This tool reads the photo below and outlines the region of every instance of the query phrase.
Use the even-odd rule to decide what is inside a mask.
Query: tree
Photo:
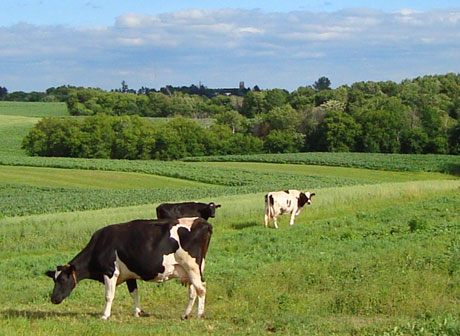
[[[249,91],[246,95],[243,102],[242,109],[242,114],[248,118],[252,118],[259,114],[265,112],[264,107],[264,103],[266,92],[264,91]]]
[[[6,87],[0,87],[0,100],[5,100],[6,97],[8,93],[8,91]]]
[[[428,135],[424,132],[422,128],[418,127],[414,128],[410,128],[405,130],[401,133],[401,148],[400,152],[406,154],[420,154],[425,153],[427,147],[428,139]]]
[[[449,150],[450,154],[459,155],[460,155],[460,121],[450,130],[449,135]]]
[[[274,89],[270,90],[266,90],[265,95],[263,103],[263,107],[265,111],[269,111],[276,107],[281,107],[285,105],[286,105],[289,94],[286,90],[277,89]]]
[[[244,130],[247,123],[245,122],[247,119],[236,111],[234,110],[229,110],[221,113],[215,116],[217,124],[226,125],[230,127],[233,133],[245,131]]]
[[[128,92],[129,89],[127,83],[123,80],[121,84],[121,92],[124,93]]]
[[[356,140],[360,134],[361,128],[350,115],[345,112],[338,110],[330,110],[320,125],[319,130],[319,135],[318,139],[314,139],[323,147],[319,150],[334,152],[345,152],[354,151],[355,149]]]
[[[328,78],[323,76],[324,77],[321,77],[313,84],[313,88],[317,91],[327,90],[330,89],[331,82],[330,81]]]
[[[150,159],[152,148],[155,148],[155,142],[153,129],[154,129],[151,123],[137,116],[122,116],[122,117],[114,119],[113,128],[116,135],[112,145],[111,158],[118,159]]]
[[[292,132],[279,130],[274,130],[266,137],[264,145],[265,150],[270,153],[288,153],[299,152],[303,146],[304,140],[304,135],[296,132]]]

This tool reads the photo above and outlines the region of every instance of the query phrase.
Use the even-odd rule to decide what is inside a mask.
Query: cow
[[[309,192],[301,192],[297,190],[284,190],[286,191],[271,192],[265,195],[265,222],[264,220],[265,227],[268,227],[270,219],[273,218],[275,228],[278,229],[277,220],[277,216],[281,214],[289,213],[291,214],[290,223],[291,227],[294,223],[295,217],[298,215],[305,204],[311,205],[311,198],[316,194]]]
[[[139,304],[136,278],[146,281],[162,282],[175,278],[179,279],[183,284],[189,286],[189,301],[182,318],[187,319],[198,295],[197,317],[201,317],[204,313],[206,286],[203,276],[206,255],[210,241],[212,230],[211,224],[198,217],[172,220],[135,220],[125,223],[110,225],[102,228],[94,233],[86,247],[64,266],[57,266],[57,271],[47,271],[46,275],[54,279],[54,287],[51,297],[51,303],[60,304],[76,287],[81,280],[90,279],[98,281],[105,284],[105,293],[106,305],[101,319],[107,320],[111,314],[111,308],[116,286],[125,281],[135,304],[134,314],[137,318],[142,312]]]
[[[206,220],[210,218],[214,218],[216,209],[221,207],[221,205],[217,205],[213,202],[209,203],[191,202],[184,202],[182,203],[165,203],[161,204],[156,208],[157,218],[160,219],[175,219],[185,217],[200,217]]]

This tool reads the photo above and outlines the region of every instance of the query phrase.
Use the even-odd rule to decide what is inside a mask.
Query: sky
[[[322,76],[328,77],[333,87],[361,81],[400,81],[426,75],[460,72],[460,0],[426,1],[380,0],[371,1],[353,0],[286,0],[282,1],[222,0],[170,1],[134,0],[2,0],[0,15],[0,87],[6,87],[10,91],[43,91],[51,87],[66,85],[101,88],[107,90],[119,88],[124,80],[130,88],[150,87],[158,89],[166,85],[185,86],[202,84],[210,88],[238,87],[240,82],[251,88],[257,85],[262,89],[283,88],[292,91],[301,86],[311,85]]]

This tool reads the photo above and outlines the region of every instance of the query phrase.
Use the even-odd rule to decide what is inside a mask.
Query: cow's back
[[[193,257],[200,266],[206,255],[212,231],[212,226],[202,218],[195,217],[169,220],[137,220],[125,223],[112,225],[103,228],[96,232],[88,245],[91,251],[91,271],[96,274],[95,278],[101,281],[101,275],[112,276],[115,270],[115,262],[117,257],[126,265],[129,270],[144,280],[153,280],[159,274],[165,272],[164,261],[164,256],[184,252]]]
[[[209,217],[206,218],[205,213],[203,216],[203,210],[207,205],[203,203],[193,202],[184,202],[182,203],[165,203],[158,206],[156,210],[158,219],[175,219],[183,217],[202,217],[207,220]]]
[[[117,257],[125,263],[131,271],[139,275],[143,279],[147,280],[162,269],[163,255],[175,252],[179,247],[178,243],[174,239],[170,239],[170,228],[178,221],[172,220],[165,221],[147,220],[137,220],[120,224],[110,225],[99,230],[94,234],[89,244],[85,249],[89,251],[89,270],[96,275],[106,275],[111,277],[115,270],[115,262]]]

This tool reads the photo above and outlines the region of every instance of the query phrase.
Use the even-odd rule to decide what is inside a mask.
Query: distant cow
[[[271,192],[265,195],[265,227],[268,227],[270,219],[273,218],[275,228],[278,228],[277,221],[277,216],[281,214],[290,213],[291,215],[290,221],[290,225],[294,225],[295,216],[298,215],[305,204],[311,205],[311,198],[316,194],[308,192],[301,192],[297,190],[285,190],[287,191]]]
[[[163,282],[176,277],[184,284],[189,286],[189,301],[184,314],[181,318],[188,318],[198,294],[198,318],[203,315],[205,302],[206,286],[202,274],[204,268],[206,255],[212,232],[212,226],[203,219],[195,217],[175,220],[136,220],[125,223],[107,226],[95,232],[86,247],[64,266],[58,266],[56,271],[49,271],[45,274],[54,279],[54,287],[51,299],[52,304],[60,304],[76,287],[78,282],[84,279],[96,280],[105,284],[106,306],[101,319],[107,319],[111,314],[111,308],[116,286],[126,281],[135,305],[134,315],[139,316],[142,312],[139,305],[136,279],[147,281]]]
[[[160,205],[156,208],[157,218],[160,219],[173,219],[185,217],[200,217],[206,220],[210,218],[214,218],[216,209],[221,207],[221,205],[217,205],[213,202],[209,203],[189,202],[184,202],[182,203],[164,203]]]

